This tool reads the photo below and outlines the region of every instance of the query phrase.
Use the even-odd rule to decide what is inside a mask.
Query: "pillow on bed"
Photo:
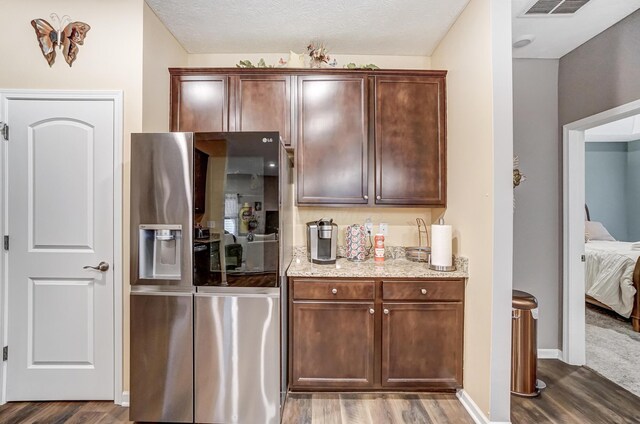
[[[601,222],[595,221],[585,221],[585,240],[616,241],[610,234]]]

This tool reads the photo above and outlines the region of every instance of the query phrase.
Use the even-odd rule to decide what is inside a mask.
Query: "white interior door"
[[[8,161],[7,206],[10,247],[8,254],[8,325],[7,400],[61,400],[114,399],[114,299],[113,269],[100,271],[84,267],[97,266],[101,261],[112,265],[114,253],[113,185],[114,109],[113,102],[104,100],[9,99],[5,102],[5,116],[10,129],[10,139],[7,143]]]

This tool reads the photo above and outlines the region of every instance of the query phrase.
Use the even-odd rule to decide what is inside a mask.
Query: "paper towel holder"
[[[452,264],[451,266],[441,265],[435,265],[431,263],[429,263],[429,269],[432,270],[440,272],[451,272],[456,270],[456,268],[454,264],[455,262],[455,257],[456,256],[452,255]],[[440,217],[438,221],[438,225],[444,225],[445,223],[444,218]]]
[[[432,270],[442,272],[451,272],[456,270],[456,269],[455,265],[449,266],[439,265],[435,265],[430,263],[429,265],[429,269]],[[455,256],[452,256],[452,264],[455,260]]]

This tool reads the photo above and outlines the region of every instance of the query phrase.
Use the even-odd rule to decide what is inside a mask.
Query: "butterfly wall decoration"
[[[83,45],[86,34],[91,28],[88,24],[81,22],[72,22],[69,16],[65,15],[60,19],[57,14],[53,13],[50,16],[53,23],[59,27],[56,30],[50,23],[43,19],[35,19],[30,22],[35,30],[41,51],[51,68],[56,58],[56,47],[60,47],[65,60],[71,67],[77,56],[79,50],[78,46]]]

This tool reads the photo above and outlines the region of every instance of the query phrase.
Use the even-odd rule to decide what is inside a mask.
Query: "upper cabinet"
[[[446,206],[446,132],[445,81],[444,77],[415,77],[386,75],[375,77],[375,204]]]
[[[429,206],[446,207],[446,106],[445,71],[383,70],[372,71],[333,69],[295,69],[171,68],[171,130],[202,132],[237,131],[278,131],[286,147],[296,150],[297,184],[297,205]]]
[[[302,75],[297,77],[297,100],[296,105],[297,127],[297,204],[364,204],[368,202],[367,187],[368,149],[367,88],[365,75]]]
[[[198,132],[220,132],[228,130],[228,85],[228,77],[224,75],[180,75],[171,77],[171,131]]]
[[[237,131],[278,131],[285,145],[291,147],[291,125],[292,117],[291,94],[291,75],[273,75],[261,73],[236,75],[229,73],[222,74],[215,70],[197,70],[171,69],[171,127],[171,131],[208,132]]]
[[[231,126],[231,131],[278,131],[285,145],[291,146],[291,117],[292,113],[291,100],[291,77],[287,75],[239,75],[231,77],[233,89],[231,100],[234,105],[230,114]]]

